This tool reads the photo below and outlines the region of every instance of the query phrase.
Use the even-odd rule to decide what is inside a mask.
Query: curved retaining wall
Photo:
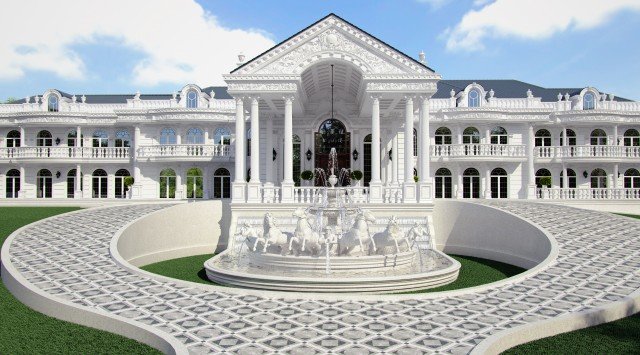
[[[543,228],[537,226],[533,223],[506,211],[471,202],[441,200],[436,202],[433,217],[437,248],[448,254],[458,254],[494,260],[530,269],[541,263],[547,258],[555,256],[553,242],[545,233]]]
[[[124,259],[136,266],[141,266],[166,260],[194,255],[212,253],[223,250],[226,246],[231,216],[231,211],[229,202],[221,200],[197,202],[176,205],[157,212],[135,222],[125,229],[118,240],[117,248]]]

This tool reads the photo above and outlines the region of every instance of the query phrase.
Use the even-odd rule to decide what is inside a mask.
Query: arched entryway
[[[334,168],[334,174],[340,178],[340,169],[350,169],[350,134],[343,123],[339,119],[331,118],[322,122],[318,130],[315,134],[315,168],[324,170],[326,175],[329,176],[330,154],[332,148],[336,149],[336,160]],[[350,183],[348,174],[345,174],[344,179],[338,182],[338,185],[347,185]],[[324,185],[323,179],[316,177],[316,185]]]

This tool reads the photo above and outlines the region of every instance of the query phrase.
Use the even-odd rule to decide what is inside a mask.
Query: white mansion
[[[590,199],[640,199],[640,104],[589,88],[545,88],[514,80],[444,80],[426,64],[422,53],[417,61],[332,13],[250,61],[245,61],[242,55],[237,69],[223,76],[228,86],[201,88],[193,84],[167,95],[74,95],[53,89],[0,107],[0,199],[78,198],[187,199],[232,198],[233,203],[305,203],[314,197],[329,163],[329,151],[335,147],[341,188],[368,203],[430,203],[435,198]],[[363,181],[351,181],[345,171],[362,171]],[[309,169],[317,178],[301,182],[300,174]]]

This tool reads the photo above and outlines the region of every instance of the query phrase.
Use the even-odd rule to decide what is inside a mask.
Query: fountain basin
[[[343,257],[331,259],[331,272],[326,274],[324,258],[299,256],[255,255],[250,259],[243,259],[226,251],[206,261],[204,265],[209,279],[222,285],[258,289],[283,291],[337,293],[351,292],[358,293],[394,293],[421,290],[441,286],[455,281],[459,275],[460,263],[438,250],[419,251],[398,254],[398,259],[404,260],[411,254],[408,262],[400,266],[392,266],[393,256],[375,256]],[[360,267],[348,266],[349,262],[358,263]],[[419,260],[428,260],[421,264]],[[296,267],[290,263],[299,263]]]

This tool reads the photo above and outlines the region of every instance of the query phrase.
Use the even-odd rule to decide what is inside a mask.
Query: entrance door
[[[327,178],[331,174],[329,169],[331,148],[335,148],[337,157],[334,168],[334,174],[340,179],[337,186],[348,186],[350,182],[349,174],[345,173],[344,175],[340,174],[342,169],[350,170],[350,135],[341,121],[332,118],[325,121],[321,124],[319,130],[315,135],[315,168],[324,170]],[[316,173],[315,186],[325,186],[325,181]]]

